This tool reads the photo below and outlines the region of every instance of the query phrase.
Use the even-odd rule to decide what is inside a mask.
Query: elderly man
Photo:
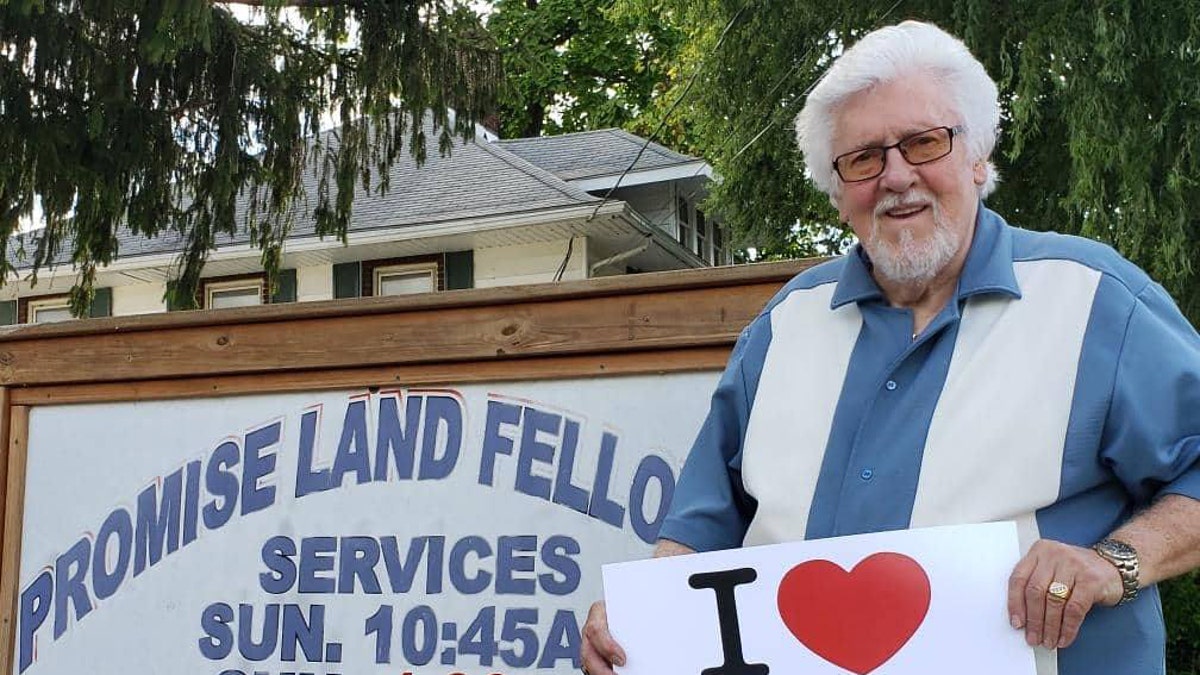
[[[1082,239],[1015,229],[980,203],[996,184],[991,154],[1000,120],[996,86],[962,43],[932,25],[909,22],[870,33],[838,59],[810,95],[797,121],[798,137],[815,183],[827,193],[860,242],[849,255],[799,274],[778,294],[739,339],[679,482],[670,513],[661,530],[657,555],[927,526],[1015,519],[1026,553],[1011,575],[1008,593],[1012,626],[1036,649],[1040,674],[1164,673],[1164,630],[1156,583],[1200,564],[1200,339],[1159,285],[1107,247]],[[585,626],[581,658],[590,675],[606,675],[626,657],[608,632],[603,605],[596,603]]]

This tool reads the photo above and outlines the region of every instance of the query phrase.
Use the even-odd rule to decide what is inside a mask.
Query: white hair
[[[933,77],[949,95],[953,109],[959,114],[966,129],[964,139],[972,160],[987,162],[987,177],[980,189],[980,197],[986,197],[994,190],[999,179],[995,166],[988,160],[996,142],[1000,120],[997,86],[963,42],[934,25],[915,21],[906,21],[897,25],[881,28],[868,34],[838,57],[808,96],[804,107],[796,118],[797,139],[813,182],[832,199],[841,188],[833,167],[833,137],[838,107],[853,95],[912,74],[923,74]]]

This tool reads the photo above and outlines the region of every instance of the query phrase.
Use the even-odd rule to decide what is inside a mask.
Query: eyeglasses
[[[885,169],[888,151],[893,148],[897,148],[904,159],[912,166],[929,163],[949,155],[953,149],[953,138],[964,132],[964,126],[942,126],[915,133],[905,137],[891,145],[865,148],[842,154],[834,159],[833,166],[842,181],[847,183],[864,181],[880,176]]]

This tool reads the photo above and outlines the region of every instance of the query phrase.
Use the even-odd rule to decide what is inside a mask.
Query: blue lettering
[[[558,415],[527,407],[524,414],[515,485],[517,491],[546,500],[550,500],[551,486],[550,479],[533,475],[533,464],[536,461],[547,465],[553,462],[555,448],[551,445],[537,440],[538,431],[548,434],[557,432],[562,418]]]
[[[263,545],[261,552],[261,556],[263,563],[271,573],[259,573],[260,585],[265,592],[273,594],[280,594],[288,592],[295,584],[297,575],[296,567],[290,557],[296,554],[295,542],[289,537],[280,535],[269,538]]]
[[[580,667],[579,653],[580,637],[580,630],[574,612],[570,610],[558,610],[548,633],[544,649],[538,664],[538,669],[555,668],[558,660],[565,659],[570,660],[570,667],[576,669]]]
[[[573,420],[566,419],[563,431],[562,453],[558,466],[554,489],[553,501],[568,507],[580,513],[587,513],[589,494],[586,490],[572,484],[572,475],[575,462],[579,431],[579,423]]]
[[[340,545],[338,585],[338,593],[355,593],[355,579],[364,591],[369,594],[380,594],[382,591],[374,569],[380,557],[380,544],[374,537],[343,537]]]
[[[186,464],[186,479],[184,491],[183,539],[182,544],[186,546],[196,540],[198,536],[201,466],[199,459]]]
[[[275,471],[276,457],[275,452],[264,454],[260,452],[279,443],[281,432],[282,422],[275,423],[248,433],[245,439],[245,457],[241,489],[242,501],[241,513],[244,515],[264,509],[275,503],[276,489],[273,485],[259,487],[259,480]]]
[[[211,660],[220,660],[225,658],[231,653],[233,646],[233,634],[230,625],[234,618],[233,609],[226,603],[214,603],[205,608],[201,616],[201,627],[204,632],[205,636],[198,640],[199,649],[202,655]]]
[[[296,647],[299,645],[307,662],[321,662],[324,655],[324,623],[325,609],[323,605],[310,605],[311,623],[298,605],[288,604],[283,607],[282,631],[280,657],[283,662],[294,662],[296,658]]]
[[[335,580],[331,578],[318,576],[318,572],[332,571],[334,566],[334,555],[337,545],[336,540],[332,537],[309,537],[302,540],[299,566],[300,570],[298,588],[299,593],[335,593]]]
[[[55,614],[53,635],[56,640],[64,633],[67,627],[69,602],[74,605],[76,620],[80,620],[91,611],[92,605],[84,581],[88,568],[91,550],[91,541],[86,538],[81,538],[66,552],[58,557],[55,566]]]
[[[243,603],[239,605],[238,626],[238,645],[239,651],[243,658],[252,661],[263,661],[270,657],[275,651],[279,634],[279,618],[280,610],[279,605],[271,604],[265,607],[265,614],[261,637],[261,641],[255,642],[251,633],[252,629],[254,609],[252,605]]]
[[[365,400],[355,400],[348,405],[344,418],[342,431],[333,466],[330,481],[331,487],[342,487],[346,473],[355,473],[357,485],[371,482],[370,460]]]
[[[216,530],[228,522],[232,516],[237,505],[239,490],[238,476],[226,470],[240,463],[241,451],[237,443],[233,441],[226,441],[214,449],[206,469],[206,484],[208,492],[215,498],[203,507],[203,518],[206,529]]]
[[[553,535],[546,540],[541,549],[541,558],[546,566],[563,576],[560,582],[553,573],[544,573],[538,576],[541,587],[544,591],[553,595],[567,595],[578,589],[581,579],[581,571],[579,565],[571,556],[578,555],[581,551],[580,545],[574,538],[563,535]]]
[[[420,537],[410,540],[406,557],[404,561],[400,561],[397,538],[393,536],[383,537],[380,542],[382,555],[388,574],[392,593],[407,593],[411,588],[420,559],[428,538]]]
[[[53,593],[53,580],[49,570],[43,570],[20,595],[18,612],[20,632],[18,640],[18,650],[19,672],[24,672],[32,663],[34,659],[35,633],[48,617]]]
[[[463,414],[460,401],[456,398],[447,396],[431,396],[426,398],[422,442],[421,459],[418,476],[419,480],[441,479],[447,477],[455,467],[460,453],[463,431]],[[446,431],[446,440],[444,451],[440,457],[437,456],[438,443],[443,425]]]
[[[97,599],[105,599],[112,596],[121,585],[128,570],[133,548],[133,528],[131,516],[125,508],[117,508],[108,515],[97,534],[92,563],[93,581],[93,591]],[[107,564],[110,540],[115,535],[117,539],[117,559],[113,570],[109,572]]]
[[[480,593],[487,589],[491,582],[492,574],[486,570],[480,569],[474,577],[468,577],[466,569],[466,556],[473,551],[481,559],[492,556],[493,552],[487,541],[481,537],[472,535],[459,540],[452,548],[450,555],[449,574],[452,585],[461,593],[468,595]]]
[[[656,541],[657,535],[672,500],[675,484],[674,474],[665,460],[655,455],[646,455],[640,463],[634,477],[630,493],[630,521],[635,532],[644,542],[652,544]],[[651,479],[657,480],[660,486],[660,495],[656,514],[652,520],[646,521],[644,514],[646,489]]]
[[[592,498],[588,511],[589,515],[618,528],[622,527],[625,508],[608,498],[608,494],[613,468],[616,445],[618,440],[616,436],[609,432],[603,432],[597,470],[593,484]]]
[[[384,481],[388,479],[389,466],[388,459],[389,453],[395,464],[397,477],[402,480],[410,480],[413,476],[416,445],[423,397],[415,396],[407,398],[405,413],[405,424],[401,427],[398,411],[398,397],[388,396],[380,400],[374,477],[374,481]]]
[[[134,576],[141,574],[147,567],[157,564],[164,554],[164,545],[168,554],[178,550],[180,543],[180,522],[182,502],[182,468],[162,479],[162,492],[160,501],[157,483],[152,484],[140,493],[137,500],[137,516],[135,534],[136,554],[134,560]]]
[[[535,567],[535,557],[531,555],[518,555],[518,553],[532,553],[537,551],[537,538],[532,535],[499,537],[496,570],[496,593],[501,594],[533,595],[536,590],[536,582],[534,578],[518,578],[513,573],[520,572],[532,573]]]
[[[514,405],[493,400],[489,400],[482,444],[482,456],[478,482],[482,485],[494,485],[495,460],[498,453],[511,456],[513,452],[513,440],[500,433],[502,424],[512,426],[519,424],[521,415],[521,408]]]
[[[427,544],[427,576],[426,593],[431,594],[441,593],[443,588],[443,579],[442,570],[444,557],[445,541],[445,536],[431,536],[426,538]]]
[[[314,410],[306,413],[302,416],[299,443],[298,465],[295,496],[299,498],[311,493],[326,491],[333,487],[330,469],[322,469],[314,471],[312,468],[315,454],[316,432],[319,419],[319,411]]]

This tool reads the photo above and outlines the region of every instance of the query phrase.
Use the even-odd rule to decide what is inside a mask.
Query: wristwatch
[[[1116,567],[1122,579],[1123,593],[1118,605],[1125,604],[1131,601],[1137,596],[1139,587],[1139,564],[1137,552],[1133,547],[1123,541],[1107,538],[1097,542],[1092,549],[1101,557]]]

